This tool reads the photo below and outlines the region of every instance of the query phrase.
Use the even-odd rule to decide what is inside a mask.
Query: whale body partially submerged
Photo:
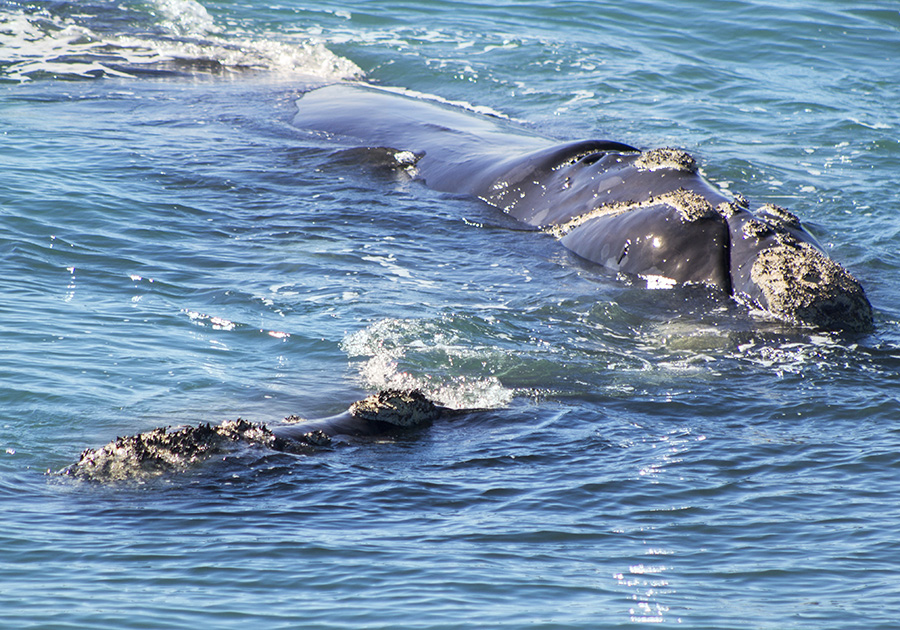
[[[158,427],[143,433],[118,438],[101,447],[85,449],[76,462],[58,472],[62,475],[86,481],[107,482],[142,480],[185,471],[201,462],[230,453],[243,447],[256,447],[269,451],[306,455],[331,446],[334,437],[370,437],[405,431],[426,425],[440,418],[476,411],[451,409],[435,403],[418,390],[389,390],[380,391],[354,403],[343,413],[323,419],[306,420],[293,416],[271,426],[239,419],[226,421],[216,425],[207,423],[177,427]]]
[[[307,92],[299,100],[295,126],[337,137],[359,147],[395,149],[399,162],[432,189],[476,196],[524,223],[555,235],[567,249],[590,261],[619,272],[639,276],[658,286],[699,283],[717,288],[742,303],[768,312],[786,322],[828,330],[863,332],[872,328],[872,310],[861,284],[839,264],[828,257],[795,215],[775,205],[765,205],[752,212],[743,197],[731,197],[701,177],[694,159],[683,151],[667,148],[644,151],[622,143],[598,140],[563,143],[525,131],[498,119],[375,88],[351,85],[334,85]]]

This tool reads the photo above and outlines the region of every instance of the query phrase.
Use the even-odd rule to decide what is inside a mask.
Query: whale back
[[[542,136],[495,116],[482,116],[460,108],[369,87],[338,85],[318,89],[301,96],[294,125],[363,147],[392,149],[414,155],[414,174],[432,189],[476,196],[522,222],[551,233],[576,255],[619,272],[642,277],[655,287],[701,282],[789,322],[832,329],[867,330],[872,326],[872,309],[860,284],[843,267],[828,258],[795,216],[769,205],[752,214],[742,198],[736,199],[704,180],[693,158],[681,150],[666,148],[643,151],[626,144],[604,140],[563,142]]]

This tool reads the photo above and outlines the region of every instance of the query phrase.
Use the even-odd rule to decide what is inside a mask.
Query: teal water
[[[893,3],[718,1],[652,2],[195,2],[191,0],[50,2],[0,2],[0,624],[5,628],[231,628],[628,628],[632,627],[888,629],[900,624],[900,400],[899,109],[900,12]],[[298,97],[314,85],[355,79],[439,97],[565,139],[605,137],[642,147],[678,146],[696,155],[709,179],[758,203],[775,202],[798,214],[831,254],[863,282],[877,314],[875,333],[850,337],[785,328],[697,289],[644,290],[580,262],[547,236],[523,231],[475,200],[435,192],[291,126]],[[306,458],[247,449],[180,474],[126,485],[80,484],[54,474],[87,447],[165,424],[330,416],[377,387],[418,386],[447,405],[488,409],[393,439],[347,444]]]

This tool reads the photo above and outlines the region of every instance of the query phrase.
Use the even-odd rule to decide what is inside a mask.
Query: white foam
[[[312,78],[328,82],[362,77],[363,71],[351,61],[334,54],[322,44],[300,38],[277,40],[264,34],[229,34],[218,29],[207,10],[194,0],[157,0],[153,8],[163,35],[115,33],[101,33],[86,25],[42,11],[30,14],[23,11],[0,14],[0,77],[23,82],[38,76],[58,76],[72,78],[95,78],[101,76],[130,77],[147,70],[164,69],[175,62],[181,71],[227,71],[254,70]]]
[[[385,86],[378,86],[377,89],[406,96],[439,103],[464,109],[472,112],[491,116],[510,121],[516,121],[516,120],[501,112],[487,106],[477,106],[465,101],[448,99],[435,95],[401,87]]]
[[[493,375],[465,373],[466,368],[457,368],[454,363],[484,366],[495,352],[493,348],[473,348],[447,330],[445,325],[413,320],[385,319],[377,322],[364,329],[346,336],[340,346],[351,357],[365,357],[358,367],[363,386],[373,389],[418,389],[434,401],[451,408],[494,408],[508,405],[514,396],[514,390],[506,387]]]
[[[202,5],[194,0],[156,0],[152,3],[164,17],[160,25],[174,34],[190,36],[202,36],[217,30],[212,17]]]

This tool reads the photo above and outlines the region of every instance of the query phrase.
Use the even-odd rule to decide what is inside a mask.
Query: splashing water
[[[456,409],[501,407],[509,403],[515,395],[515,390],[505,387],[496,376],[490,375],[490,365],[502,350],[485,346],[474,346],[439,323],[414,320],[384,319],[345,337],[341,344],[342,349],[351,357],[369,357],[359,364],[359,373],[364,387],[376,389],[418,389],[445,406]]]
[[[323,45],[307,39],[289,38],[276,39],[265,34],[240,34],[223,32],[205,8],[193,0],[159,0],[150,5],[146,12],[127,11],[126,29],[120,23],[106,24],[86,14],[60,15],[41,9],[31,11],[19,10],[0,14],[0,80],[23,82],[44,78],[90,79],[107,76],[132,78],[142,74],[181,74],[234,72],[256,70],[294,78],[303,77],[328,82],[362,77],[363,71],[351,61],[333,54]]]

